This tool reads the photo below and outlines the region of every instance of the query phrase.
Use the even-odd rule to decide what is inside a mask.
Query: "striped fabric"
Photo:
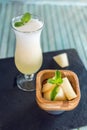
[[[87,3],[83,4],[85,3],[79,4],[81,3],[74,4],[70,3],[70,4],[65,3],[65,1],[63,5],[62,3],[57,1],[57,0],[50,2],[45,1],[41,2],[39,1],[35,3],[34,1],[25,3],[21,2],[10,2],[5,0],[4,2],[0,1],[0,58],[3,58],[10,57],[14,56],[15,46],[15,36],[11,28],[11,24],[10,24],[12,17],[16,16],[20,14],[20,12],[23,13],[27,11],[39,15],[44,19],[45,25],[42,33],[41,40],[41,44],[43,52],[46,52],[51,51],[64,49],[75,48],[77,51],[87,70],[87,67],[87,24]],[[83,127],[78,130],[86,130],[87,128],[87,127]]]
[[[61,6],[57,4],[26,4],[19,2],[12,2],[10,3],[3,3],[5,4],[0,3],[0,58],[10,57],[14,55],[15,43],[15,36],[11,28],[10,22],[11,22],[12,17],[13,17],[21,13],[23,13],[27,11],[29,11],[33,13],[41,16],[44,20],[45,24],[41,39],[41,44],[43,52],[65,49],[70,48],[75,48],[78,52],[86,68],[87,68],[86,64],[87,62],[87,12],[87,6],[75,6],[69,5],[67,6],[63,5]]]

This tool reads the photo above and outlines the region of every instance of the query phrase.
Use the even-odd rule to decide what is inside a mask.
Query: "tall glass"
[[[41,32],[43,27],[43,23],[42,20],[41,20],[37,17],[32,15],[33,18],[36,19],[42,23],[42,27],[41,25],[38,29],[34,29],[33,31],[20,31],[20,29],[14,27],[14,23],[20,19],[22,17],[20,16],[16,17],[12,19],[12,27],[15,33],[16,37],[16,41],[15,56],[15,64],[17,68],[23,75],[19,75],[17,78],[17,86],[21,89],[25,91],[31,91],[35,90],[34,79],[34,75],[40,68],[42,64],[43,59],[42,52],[40,44],[40,40]]]

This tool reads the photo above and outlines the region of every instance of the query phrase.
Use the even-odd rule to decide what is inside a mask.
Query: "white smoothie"
[[[20,27],[14,27],[16,35],[16,43],[15,58],[15,62],[16,66],[21,73],[26,74],[31,74],[36,72],[41,67],[42,63],[42,51],[40,45],[40,36],[43,25],[43,23],[37,19],[31,19],[29,22],[24,25]]]

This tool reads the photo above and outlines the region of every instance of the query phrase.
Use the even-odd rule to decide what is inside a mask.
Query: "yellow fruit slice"
[[[48,92],[43,93],[43,97],[48,100],[51,100],[51,91],[46,91]]]
[[[61,87],[59,87],[57,95],[55,97],[54,101],[60,100],[63,101],[61,100],[66,100],[68,98],[66,98],[64,93]],[[53,89],[50,90],[43,93],[43,97],[48,100],[51,100],[51,93]]]
[[[47,83],[46,83],[43,85],[42,92],[43,93],[53,89],[55,86],[55,84]]]
[[[58,101],[59,100],[64,101],[62,100],[67,100],[67,99],[62,88],[60,86],[57,94],[54,100]]]
[[[54,61],[62,67],[62,68],[65,67],[69,66],[69,63],[67,53],[64,53],[57,55],[53,57]]]
[[[71,85],[71,84],[66,76],[64,79],[63,77],[63,84],[62,82],[61,86],[68,100],[71,100],[77,97],[77,96],[72,86]]]

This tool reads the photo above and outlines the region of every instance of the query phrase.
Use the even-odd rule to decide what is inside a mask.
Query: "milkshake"
[[[23,74],[25,75],[20,77],[17,80],[17,84],[19,88],[25,91],[29,91],[33,90],[35,86],[31,85],[30,87],[30,81],[34,80],[33,79],[34,72],[35,74],[40,68],[42,64],[43,59],[42,52],[40,44],[40,40],[41,32],[43,27],[43,23],[38,17],[31,15],[33,16],[29,19],[28,20],[26,16],[28,15],[28,19],[30,16],[30,15],[31,14],[27,13],[21,16],[16,17],[12,19],[12,27],[15,33],[16,37],[16,41],[15,56],[15,64],[18,70]]]
[[[13,25],[16,36],[16,43],[15,58],[15,63],[17,68],[21,73],[26,74],[30,74],[34,73],[41,67],[42,63],[42,53],[40,45],[40,38],[41,28],[43,27],[43,23],[37,19],[31,19],[29,22],[24,25],[20,27],[16,27]]]

